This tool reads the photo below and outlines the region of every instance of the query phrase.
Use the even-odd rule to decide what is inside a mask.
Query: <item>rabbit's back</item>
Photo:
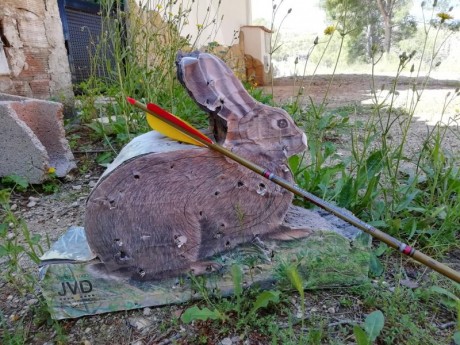
[[[292,195],[247,169],[229,161],[220,155],[205,149],[146,154],[127,161],[100,182],[88,199],[85,225],[89,244],[110,272],[116,271],[136,279],[152,279],[166,277],[188,271],[192,264],[265,234],[277,231],[279,227],[279,219],[283,218],[292,200]],[[290,180],[290,172],[280,169],[276,173]]]

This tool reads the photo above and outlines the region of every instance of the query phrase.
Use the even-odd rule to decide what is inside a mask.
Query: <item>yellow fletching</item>
[[[181,142],[188,143],[193,145],[205,147],[202,143],[190,137],[184,133],[172,126],[158,118],[148,113],[146,113],[147,122],[151,128],[170,138]]]

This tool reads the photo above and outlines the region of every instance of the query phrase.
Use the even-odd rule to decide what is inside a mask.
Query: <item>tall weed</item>
[[[378,90],[375,75],[376,66],[381,62],[382,53],[376,46],[372,48],[371,76],[372,107],[368,108],[351,107],[344,112],[340,109],[331,110],[327,108],[329,90],[339,62],[344,39],[353,28],[353,24],[346,21],[346,13],[339,17],[336,24],[325,30],[325,44],[334,35],[340,35],[341,42],[332,74],[322,101],[316,104],[310,97],[306,106],[299,106],[302,100],[297,97],[294,102],[285,106],[305,129],[308,139],[308,155],[291,158],[290,165],[300,186],[353,212],[360,217],[404,239],[430,248],[439,253],[458,245],[459,211],[458,195],[460,182],[458,154],[448,150],[445,144],[446,134],[452,130],[453,119],[441,121],[431,128],[427,127],[427,134],[420,149],[410,150],[410,135],[415,112],[430,79],[430,74],[440,63],[439,57],[453,32],[447,22],[434,10],[424,27],[425,41],[420,51],[399,54],[399,61],[392,84]],[[411,89],[402,108],[398,99],[401,76],[408,73],[411,77]],[[460,93],[458,88],[446,94],[446,100],[439,110],[442,120],[447,108]],[[345,144],[338,139],[343,131],[348,131],[349,140]],[[363,121],[353,120],[353,116],[361,119],[365,110],[367,114]],[[429,60],[428,69],[424,74],[422,66]],[[308,80],[304,77],[303,85],[308,85]],[[309,76],[309,81],[313,80],[314,76]],[[308,93],[308,87],[302,92]]]
[[[164,0],[149,0],[139,7],[134,0],[100,0],[103,22],[102,34],[98,41],[93,42],[92,75],[90,79],[80,85],[82,105],[82,120],[87,122],[103,117],[108,118],[108,123],[102,128],[98,125],[89,125],[98,129],[100,134],[115,133],[115,143],[123,144],[130,140],[133,136],[148,130],[143,114],[136,111],[126,103],[126,96],[161,104],[196,125],[204,125],[205,115],[188,96],[177,80],[175,72],[176,53],[180,50],[188,51],[195,49],[201,35],[205,35],[209,38],[215,34],[220,24],[219,5],[214,12],[209,9],[202,22],[197,24],[197,33],[195,37],[182,35],[182,30],[188,23],[190,14],[197,3],[184,1],[176,2]],[[109,106],[99,109],[95,105],[97,98],[109,98]]]

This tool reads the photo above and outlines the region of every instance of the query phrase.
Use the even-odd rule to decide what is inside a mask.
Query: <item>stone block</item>
[[[259,86],[265,85],[264,66],[262,62],[252,56],[248,54],[245,55],[246,75],[249,81],[255,82]]]
[[[10,70],[6,56],[3,47],[3,45],[0,40],[0,75],[8,75],[9,77],[10,71]]]
[[[63,177],[72,169],[76,167],[73,155],[66,140],[63,124],[63,106],[59,103],[9,95],[0,93],[0,120],[2,124],[0,130],[0,176],[6,176],[14,174],[24,177],[31,183],[41,183],[47,179],[49,167],[56,168],[56,176]]]

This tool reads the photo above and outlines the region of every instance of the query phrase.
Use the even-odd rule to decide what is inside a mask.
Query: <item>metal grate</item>
[[[99,43],[101,32],[101,17],[96,14],[81,12],[70,9],[66,9],[66,13],[69,32],[69,53],[71,56],[71,63],[73,82],[78,83],[87,80],[91,73],[91,66],[92,60],[95,55],[97,44]],[[99,66],[97,72],[98,75],[104,75],[103,71],[99,64],[96,64]]]

